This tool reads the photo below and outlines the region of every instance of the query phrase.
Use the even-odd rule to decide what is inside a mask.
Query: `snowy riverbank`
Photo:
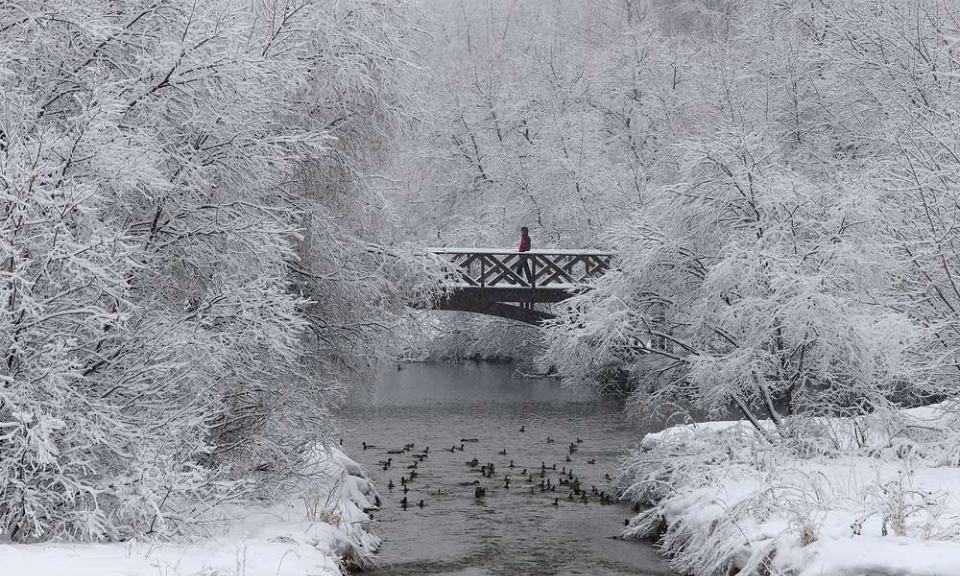
[[[363,510],[375,508],[376,491],[359,466],[336,448],[318,449],[311,465],[321,480],[313,481],[300,499],[270,506],[220,507],[217,511],[221,528],[211,537],[188,543],[139,542],[100,544],[65,543],[0,544],[0,564],[3,573],[15,576],[301,576],[341,576],[347,568],[367,562],[380,544],[380,539],[371,533],[371,519]]]
[[[945,404],[853,419],[797,419],[778,432],[768,421],[763,423],[775,441],[767,443],[747,422],[722,422],[677,426],[644,438],[639,449],[624,460],[620,481],[629,499],[653,506],[633,519],[623,536],[660,538],[662,549],[680,572],[702,576],[717,574],[808,576],[868,575],[873,576],[960,576],[960,406]]]

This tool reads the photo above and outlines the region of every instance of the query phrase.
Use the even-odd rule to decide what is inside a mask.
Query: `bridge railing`
[[[588,280],[604,273],[610,266],[613,254],[601,251],[583,250],[533,250],[521,253],[515,250],[466,248],[431,248],[431,252],[448,259],[457,266],[461,281],[467,286],[483,288],[487,287],[572,288],[583,284]]]

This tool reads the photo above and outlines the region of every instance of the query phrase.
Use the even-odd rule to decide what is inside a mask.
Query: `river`
[[[622,504],[602,505],[590,489],[611,490],[604,474],[613,474],[617,457],[638,442],[644,432],[661,428],[658,422],[640,423],[625,419],[617,402],[591,393],[562,388],[556,379],[523,378],[508,366],[469,364],[403,364],[367,388],[358,390],[344,405],[339,416],[349,455],[369,470],[383,497],[383,509],[376,513],[384,541],[376,568],[365,573],[379,576],[426,575],[469,576],[502,575],[577,575],[606,576],[672,574],[649,543],[615,540],[631,510]],[[588,493],[587,502],[569,500],[567,486],[540,491],[542,465],[547,467],[543,477],[556,486],[563,471],[571,471]],[[401,509],[401,476],[408,477],[415,453],[423,453],[429,447],[428,456],[416,467],[417,477],[408,484],[409,509]],[[482,477],[479,469],[465,464],[472,459],[495,464],[494,478]],[[475,499],[475,481],[486,489],[486,497]],[[403,454],[387,454],[408,444],[414,449]],[[534,475],[533,484],[521,475],[524,468]],[[391,467],[386,471],[377,463],[392,458]],[[511,480],[509,488],[503,487],[506,474]],[[361,441],[373,446],[364,451]],[[571,442],[578,449],[570,454]]]

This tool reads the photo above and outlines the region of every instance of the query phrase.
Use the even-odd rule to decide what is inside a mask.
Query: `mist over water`
[[[631,512],[627,505],[602,505],[592,493],[587,504],[568,501],[568,487],[541,493],[539,486],[541,462],[548,466],[546,477],[557,483],[562,469],[572,469],[584,488],[611,491],[604,474],[614,475],[617,458],[640,440],[644,432],[662,428],[662,423],[627,421],[618,402],[587,392],[564,389],[556,379],[522,378],[509,367],[478,364],[404,364],[364,390],[357,391],[340,413],[343,435],[356,445],[346,445],[349,455],[367,468],[383,496],[383,510],[376,513],[385,538],[376,575],[514,575],[519,574],[616,576],[671,573],[650,544],[615,540]],[[399,456],[386,453],[413,442],[417,454],[429,445],[429,455],[417,469],[418,476],[409,486],[410,509],[401,510],[400,476],[408,476],[414,459],[409,452]],[[494,462],[496,478],[486,478],[464,463],[475,457],[482,463]],[[474,499],[475,480],[488,490],[483,500]],[[523,469],[537,474],[535,487],[520,476]],[[479,441],[464,443],[464,451],[448,451],[468,437]],[[392,467],[384,472],[378,462],[393,457]],[[578,438],[583,441],[571,455],[568,446]],[[504,489],[504,475],[511,476],[510,489]],[[376,446],[363,451],[360,442]],[[397,488],[386,489],[391,479]],[[425,508],[415,506],[422,498]]]

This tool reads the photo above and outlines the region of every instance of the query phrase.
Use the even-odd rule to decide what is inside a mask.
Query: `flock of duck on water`
[[[561,501],[589,504],[593,500],[602,505],[615,504],[616,500],[610,495],[594,486],[588,490],[581,484],[581,479],[574,474],[573,469],[561,464],[559,470],[557,464],[548,465],[542,460],[539,467],[528,468],[519,466],[511,459],[508,464],[482,463],[474,457],[463,464],[486,480],[497,480],[503,490],[510,490],[512,486],[533,493],[545,493],[552,496],[559,491],[567,491],[566,497],[553,496],[552,506],[560,506]],[[407,494],[410,490],[410,485],[417,480],[419,467],[430,455],[430,447],[418,451],[412,442],[399,449],[386,451],[388,458],[377,463],[385,472],[395,468],[394,458],[409,455],[411,459],[406,467],[406,474],[400,476],[399,486],[390,477],[387,488],[391,493],[396,489],[403,494],[399,507],[406,511],[411,505],[421,508],[427,507],[423,498],[415,504],[408,500]],[[487,488],[478,480],[460,483],[464,487],[474,486],[473,498],[477,501],[483,501],[487,494]],[[451,453],[464,452],[466,444],[479,442],[478,438],[462,438],[459,444],[443,450]],[[583,442],[579,437],[569,444],[565,462],[569,464]],[[362,442],[363,450],[374,449],[378,447]],[[443,496],[442,490],[438,489],[429,493],[434,496]],[[556,440],[548,436],[546,444],[555,444]],[[505,458],[508,452],[504,449],[497,453]],[[596,464],[595,458],[585,461],[591,465]],[[503,468],[507,469],[499,477],[497,471]],[[604,478],[609,482],[613,480],[607,473]],[[520,433],[526,433],[525,426],[521,426]]]

